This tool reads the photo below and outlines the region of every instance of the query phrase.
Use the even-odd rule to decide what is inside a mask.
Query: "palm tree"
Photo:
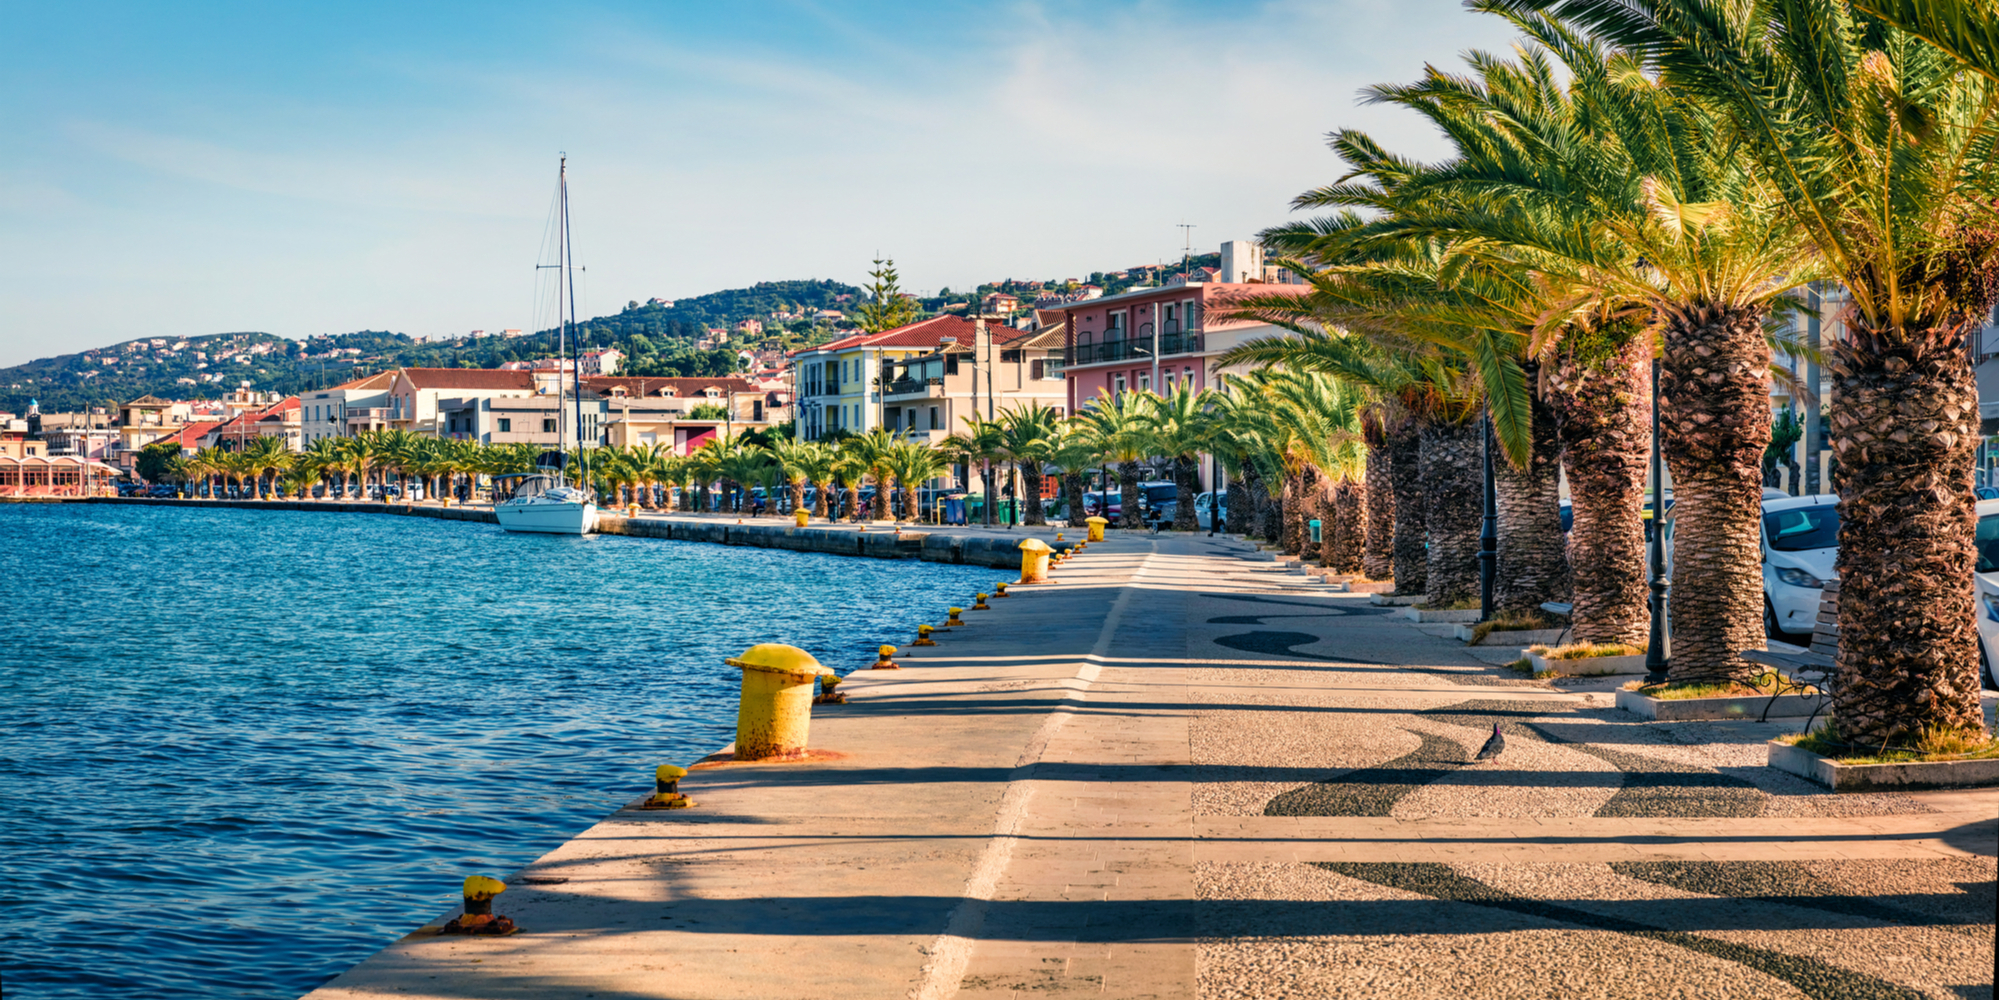
[[[878,427],[850,439],[842,445],[849,448],[859,457],[866,469],[866,473],[874,482],[876,490],[873,506],[873,518],[877,520],[889,519],[890,501],[889,475],[886,462],[897,439],[884,428]]]
[[[267,499],[274,497],[277,490],[279,477],[291,466],[293,457],[282,438],[269,436],[260,436],[242,452],[254,460],[252,479],[262,498]],[[263,492],[261,482],[267,472],[270,477],[270,487],[268,493]]]
[[[834,481],[844,488],[847,517],[854,521],[862,520],[860,497],[860,484],[871,468],[869,461],[854,445],[856,439],[850,437],[838,445],[830,470]]]
[[[824,518],[827,512],[826,494],[831,483],[835,454],[834,447],[824,442],[782,439],[774,445],[774,451],[791,485],[791,498],[794,511],[805,509],[804,490],[809,487],[814,487],[813,515]]]
[[[1659,66],[1663,84],[1713,104],[1719,129],[1775,195],[1774,210],[1804,231],[1850,298],[1829,366],[1837,381],[1831,423],[1841,505],[1838,677],[1834,712],[1842,738],[1869,745],[1908,744],[1927,726],[1969,731],[1981,726],[1973,601],[1965,581],[1974,559],[1971,472],[1977,442],[1976,391],[1960,348],[1967,333],[1988,316],[1995,292],[1995,89],[1991,8],[1950,17],[1967,31],[1935,31],[1940,23],[1918,16],[1934,4],[1894,3],[1894,21],[1922,31],[1921,35],[1857,14],[1838,0],[1725,4],[1715,0],[1637,0],[1617,5],[1548,0],[1513,0],[1495,9],[1546,9]],[[1682,589],[1682,537],[1676,538],[1676,598]],[[1684,628],[1676,605],[1676,668]]]
[[[883,463],[903,494],[904,519],[913,521],[921,518],[919,490],[924,483],[942,474],[946,469],[945,457],[926,442],[909,441],[893,444]],[[885,481],[878,488],[884,491],[888,488]]]
[[[1126,392],[1102,395],[1092,401],[1078,416],[1093,435],[1100,453],[1116,465],[1121,494],[1120,528],[1133,529],[1144,527],[1140,514],[1138,488],[1141,460],[1147,456],[1150,443],[1148,419],[1158,397],[1149,392]]]
[[[997,422],[982,420],[973,414],[962,418],[965,429],[948,436],[939,446],[948,456],[965,464],[969,474],[973,462],[979,463],[983,492],[983,523],[990,525],[996,523],[998,503],[993,466],[1003,455],[1004,431]]]
[[[320,438],[307,446],[301,458],[305,462],[313,469],[322,481],[340,476],[346,460],[343,454],[340,441],[332,438]]]
[[[1022,407],[1012,407],[999,414],[1000,435],[999,452],[1012,463],[1020,485],[1017,495],[1025,505],[1021,519],[1023,525],[1045,525],[1041,501],[1044,469],[1056,449],[1061,418],[1056,411],[1037,402]]]
[[[1195,390],[1191,381],[1183,381],[1159,399],[1145,417],[1151,452],[1170,459],[1172,478],[1176,486],[1176,506],[1172,530],[1191,532],[1198,530],[1198,520],[1195,509],[1195,496],[1199,489],[1199,458],[1210,437],[1205,411],[1212,401],[1212,394]]]
[[[1285,453],[1313,472],[1322,486],[1314,492],[1321,501],[1322,538],[1321,563],[1326,569],[1340,573],[1359,573],[1365,526],[1364,498],[1359,484],[1365,468],[1366,448],[1360,430],[1359,391],[1346,389],[1330,377],[1314,372],[1276,372],[1266,383]],[[1313,506],[1309,501],[1300,505],[1300,522]],[[1299,533],[1305,536],[1305,526],[1301,523]]]
[[[1083,479],[1091,471],[1098,467],[1102,454],[1097,448],[1093,437],[1079,420],[1066,420],[1059,425],[1055,445],[1047,460],[1060,470],[1069,527],[1086,528],[1086,514],[1083,493]]]
[[[1260,526],[1272,504],[1264,484],[1280,474],[1272,441],[1279,435],[1254,381],[1224,374],[1209,415],[1207,449],[1216,456],[1231,479],[1225,521],[1247,538],[1260,534]]]

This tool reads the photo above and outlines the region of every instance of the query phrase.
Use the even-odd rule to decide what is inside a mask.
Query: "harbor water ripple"
[[[655,764],[691,761],[732,739],[738,674],[720,662],[759,641],[791,641],[845,672],[992,581],[994,570],[626,538],[512,535],[490,525],[393,516],[63,504],[0,504],[0,578],[10,599],[0,631],[0,798],[0,986],[10,998],[290,998],[306,992],[453,905],[465,874],[509,874],[649,789]]]

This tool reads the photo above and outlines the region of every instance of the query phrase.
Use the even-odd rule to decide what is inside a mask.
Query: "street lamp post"
[[[1492,617],[1494,588],[1497,559],[1497,503],[1493,457],[1491,417],[1490,413],[1482,418],[1483,508],[1479,555],[1481,598],[1480,621],[1487,621]]]
[[[1671,661],[1670,637],[1667,616],[1667,607],[1670,584],[1666,576],[1664,562],[1665,509],[1663,501],[1663,469],[1659,417],[1661,360],[1656,357],[1652,362],[1651,408],[1652,414],[1651,440],[1652,520],[1648,549],[1650,634],[1646,655],[1647,683],[1652,686],[1666,683]]]

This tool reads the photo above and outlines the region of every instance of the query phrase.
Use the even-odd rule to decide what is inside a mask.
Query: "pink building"
[[[1131,391],[1170,391],[1179,384],[1192,383],[1196,389],[1209,387],[1218,373],[1212,359],[1241,343],[1286,332],[1263,322],[1217,320],[1210,317],[1226,312],[1235,298],[1261,294],[1304,294],[1307,286],[1253,283],[1197,283],[1137,289],[1117,295],[1068,304],[1048,311],[1062,315],[1069,413],[1102,395]]]

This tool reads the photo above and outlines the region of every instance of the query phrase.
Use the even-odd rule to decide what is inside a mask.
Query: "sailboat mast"
[[[556,307],[558,335],[557,369],[558,403],[558,425],[560,429],[563,412],[563,385],[561,377],[561,360],[568,355],[567,340],[568,326],[564,315],[565,288],[562,276],[566,270],[565,225],[563,231],[558,231],[558,279],[556,287]],[[566,220],[566,154],[559,158],[559,211]],[[565,435],[559,433],[557,448],[560,463],[566,464],[566,444]],[[558,482],[563,470],[558,468]]]
[[[575,302],[573,260],[573,249],[570,244],[570,222],[566,178],[566,156],[562,188],[562,241],[565,257],[564,278],[568,285],[568,321],[571,328],[575,327]],[[580,380],[580,371],[582,347],[580,329],[577,333],[572,372],[572,386],[575,398],[575,432],[576,450],[579,469],[579,489],[587,477],[585,473],[582,434],[583,411]],[[560,361],[558,372],[560,377]]]

